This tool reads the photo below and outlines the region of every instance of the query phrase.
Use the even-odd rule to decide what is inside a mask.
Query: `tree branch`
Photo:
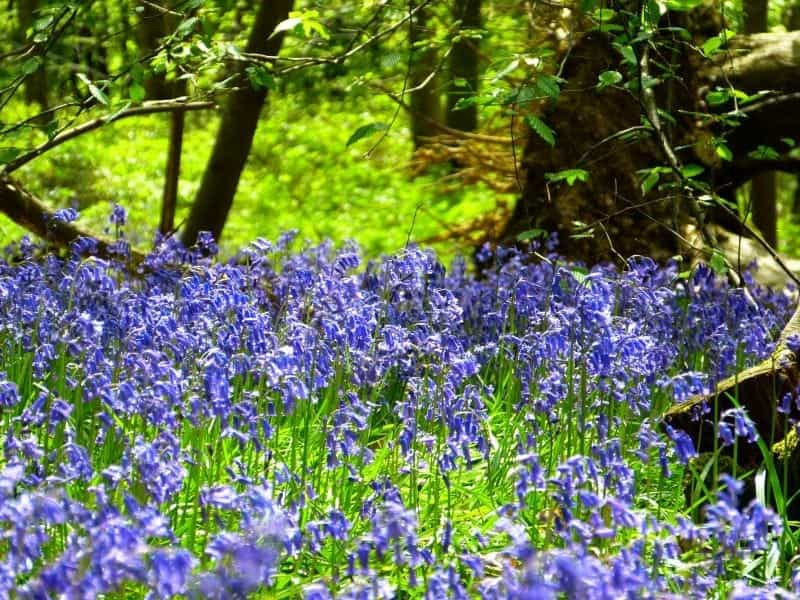
[[[167,112],[204,110],[216,107],[215,103],[210,101],[190,102],[183,100],[170,100],[168,101],[154,101],[144,103],[140,106],[130,108],[109,116],[94,119],[64,131],[28,152],[7,163],[0,171],[0,177],[9,174],[53,148],[88,132],[123,118]]]
[[[257,63],[275,63],[280,61],[296,63],[282,69],[276,70],[276,74],[282,75],[311,66],[323,64],[341,64],[345,61],[365,48],[392,34],[413,18],[415,14],[424,9],[433,0],[425,0],[407,12],[404,17],[360,43],[351,47],[343,53],[334,56],[324,57],[287,57],[249,52],[243,53],[239,56],[246,60]]]

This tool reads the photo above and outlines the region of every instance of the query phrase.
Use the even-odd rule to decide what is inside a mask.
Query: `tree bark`
[[[249,154],[261,110],[267,97],[267,89],[252,89],[244,76],[244,66],[239,66],[238,71],[241,87],[231,94],[226,105],[213,149],[181,239],[185,246],[193,246],[200,231],[210,231],[215,239],[219,239],[233,201],[240,176]],[[287,18],[293,4],[293,0],[261,0],[252,30],[245,49],[245,53],[256,53],[274,56],[278,54],[283,40],[283,34],[272,35],[277,25]]]
[[[720,471],[748,478],[746,489],[752,492],[755,473],[768,460],[773,461],[777,473],[787,475],[782,492],[785,499],[793,499],[800,488],[800,438],[795,424],[800,416],[800,412],[795,401],[800,380],[800,359],[788,342],[791,336],[800,335],[800,305],[780,335],[776,349],[770,357],[761,363],[720,382],[711,394],[698,396],[668,409],[663,415],[662,424],[684,432],[690,437],[700,457],[709,456],[714,460],[717,455],[727,457],[727,461],[719,461],[717,465],[728,465]],[[772,456],[766,457],[757,444],[738,438],[733,446],[723,447],[719,437],[719,424],[724,412],[737,407],[744,408]],[[796,501],[788,506],[787,515],[792,519],[800,518],[800,503]],[[777,410],[778,403],[786,394],[790,395],[789,411],[785,414]]]
[[[540,115],[556,132],[558,140],[554,148],[532,132],[523,155],[525,187],[500,241],[513,244],[520,234],[534,228],[559,232],[561,244],[558,249],[566,255],[591,262],[645,254],[664,260],[686,249],[674,234],[693,221],[684,197],[676,206],[674,199],[682,196],[673,174],[657,173],[658,183],[645,193],[642,186],[647,170],[667,164],[659,139],[646,121],[643,127],[640,98],[618,85],[597,89],[598,75],[604,71],[621,69],[619,55],[606,34],[595,31],[578,38],[565,60],[562,75],[566,81],[558,101],[544,108]],[[676,121],[672,128],[672,144],[682,165],[697,164],[705,171],[694,180],[706,183],[714,194],[730,199],[735,189],[762,172],[778,170],[799,172],[800,161],[790,156],[785,138],[800,139],[800,36],[800,32],[744,35],[733,37],[727,50],[710,62],[687,52],[679,58],[679,80],[669,104]],[[764,89],[781,90],[737,109],[732,103],[711,107],[706,106],[706,91],[730,85],[751,95]],[[586,169],[589,181],[570,184],[549,181],[547,174],[574,168]],[[694,118],[695,114],[713,112],[739,117],[741,124],[735,128]],[[782,155],[776,160],[756,160],[748,156],[760,146],[771,146]],[[722,160],[713,146],[713,139],[725,139],[735,158],[731,161]],[[658,107],[667,106],[667,86],[664,82],[653,88]],[[714,220],[732,228],[738,225],[726,212],[711,209]],[[708,31],[694,41],[697,45],[715,32]]]
[[[159,230],[162,235],[170,235],[174,230],[174,220],[177,202],[178,190],[185,119],[185,111],[173,112],[170,118],[171,122],[169,144],[165,174],[165,179],[162,203],[162,208],[159,225]]]
[[[456,105],[460,100],[473,97],[477,94],[479,86],[479,60],[477,44],[477,40],[462,38],[454,43],[450,57],[450,81],[447,96],[446,126],[463,131],[476,131],[478,122],[478,108],[476,104],[471,104],[467,107],[456,109]],[[460,30],[481,28],[481,0],[454,0],[453,17],[461,22]]]
[[[771,246],[776,247],[778,242],[777,235],[776,177],[775,172],[765,172],[754,177],[751,183],[750,194],[750,201],[753,222],[764,238]],[[747,0],[745,7],[744,32],[750,34],[766,32],[768,28],[768,0]]]
[[[143,57],[150,56],[156,52],[162,40],[167,34],[167,24],[163,13],[155,6],[145,2],[141,7],[142,11],[139,15],[139,21],[136,28],[136,36],[139,48],[139,55]],[[147,99],[152,100],[165,99],[173,96],[164,72],[150,72],[143,83]]]
[[[410,115],[412,139],[415,150],[426,144],[424,139],[437,135],[436,124],[442,122],[441,103],[438,91],[438,79],[436,75],[437,63],[437,50],[429,45],[432,37],[427,11],[424,7],[416,13],[410,28],[409,38],[411,57],[410,83],[412,91],[410,95]]]
[[[90,234],[78,228],[72,224],[53,219],[53,213],[47,209],[43,203],[20,185],[9,177],[3,175],[0,179],[0,210],[14,222],[48,242],[65,248],[80,237],[94,239],[97,243],[97,255],[104,258],[122,258],[112,250],[115,241]],[[142,255],[131,248],[129,259],[133,265],[140,264],[145,260]]]
[[[784,14],[784,20],[787,30],[791,31],[796,30],[800,30],[800,3],[796,2],[793,5],[789,6]],[[800,217],[800,177],[794,177],[795,183],[795,188],[792,206],[792,215],[796,218]]]

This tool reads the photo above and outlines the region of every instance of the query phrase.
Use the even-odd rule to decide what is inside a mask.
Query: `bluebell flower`
[[[697,456],[697,452],[691,439],[686,433],[680,430],[674,430],[670,425],[665,425],[665,430],[667,434],[673,441],[675,445],[674,447],[677,455],[682,464],[688,464],[689,460]]]

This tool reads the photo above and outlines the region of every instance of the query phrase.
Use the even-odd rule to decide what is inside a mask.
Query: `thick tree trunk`
[[[750,189],[750,201],[753,222],[767,242],[773,247],[777,247],[777,217],[776,194],[776,177],[774,172],[765,172],[754,177]],[[768,16],[768,0],[747,0],[745,7],[744,32],[750,34],[766,32],[768,28],[767,20]]]
[[[533,132],[524,151],[525,189],[500,241],[513,243],[519,234],[535,228],[559,232],[562,253],[591,262],[645,253],[663,259],[686,249],[677,242],[676,229],[691,222],[691,211],[684,194],[675,187],[674,173],[658,173],[658,183],[645,193],[642,186],[647,170],[668,164],[661,142],[646,120],[642,127],[640,98],[619,86],[597,90],[598,74],[608,70],[621,70],[619,56],[606,33],[592,32],[578,39],[566,60],[562,74],[567,82],[559,99],[539,115],[556,131],[558,141],[553,148]],[[662,108],[670,98],[670,112],[677,120],[671,131],[677,158],[682,165],[699,164],[705,171],[695,179],[707,183],[715,194],[730,198],[737,187],[766,171],[800,171],[800,161],[789,154],[784,138],[800,138],[800,57],[795,49],[800,46],[800,31],[782,34],[766,33],[736,36],[715,61],[703,61],[691,52],[679,58],[680,85],[674,85],[672,97],[663,83],[654,88],[655,102]],[[738,109],[741,124],[731,131],[689,116],[707,111],[705,92],[730,85],[750,94],[766,89],[779,91]],[[576,168],[587,170],[589,181],[570,184],[550,181],[546,174]],[[717,155],[711,140],[724,136],[735,159],[726,162]],[[759,146],[771,146],[782,155],[776,160],[751,158]],[[715,112],[731,112],[734,104],[712,107]],[[726,217],[725,226],[737,226],[735,220]],[[591,229],[592,235],[572,236],[576,231],[585,234]],[[697,44],[714,32],[704,32]]]
[[[185,245],[190,246],[194,244],[200,231],[210,231],[215,239],[219,239],[233,201],[240,176],[249,154],[261,110],[267,95],[266,89],[253,89],[242,75],[244,67],[239,67],[240,87],[229,96],[213,149],[181,239]],[[293,4],[293,0],[262,0],[245,51],[273,56],[278,54],[283,40],[283,34],[272,35],[277,25],[287,18]]]
[[[437,50],[429,45],[433,36],[428,21],[427,11],[423,8],[417,11],[410,29],[409,41],[411,48],[411,60],[410,83],[412,91],[410,95],[410,113],[412,140],[416,150],[425,144],[425,139],[440,134],[435,125],[441,122],[441,104],[438,87],[438,79],[436,75],[437,63]]]
[[[446,123],[448,127],[464,131],[476,131],[478,121],[478,108],[475,103],[463,108],[456,109],[456,105],[460,100],[474,97],[477,93],[479,86],[479,58],[477,48],[477,40],[464,38],[454,43],[450,57],[450,80],[447,98],[447,110]],[[461,30],[481,28],[481,0],[454,0],[453,17],[461,22]]]

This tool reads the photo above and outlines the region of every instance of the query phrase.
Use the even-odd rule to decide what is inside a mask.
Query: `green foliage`
[[[539,136],[552,147],[555,146],[556,141],[555,138],[555,133],[544,121],[537,117],[532,115],[530,115],[525,118],[526,122],[531,128]]]
[[[300,93],[275,95],[260,124],[222,241],[223,252],[230,254],[256,237],[274,238],[287,229],[299,229],[301,238],[317,241],[324,239],[356,239],[372,257],[401,248],[409,240],[422,240],[437,235],[444,227],[461,223],[494,209],[497,195],[478,185],[456,193],[440,191],[436,174],[412,179],[403,167],[412,150],[405,118],[399,120],[367,160],[357,144],[345,151],[347,141],[365,118],[377,122],[389,122],[395,107],[388,99],[353,93],[346,102],[323,98],[312,105],[316,118],[307,119],[308,106]],[[91,231],[103,232],[112,203],[119,203],[130,210],[130,236],[135,243],[147,248],[157,226],[160,199],[169,120],[164,114],[116,122],[53,150],[45,160],[34,161],[22,169],[20,176],[34,192],[56,208],[75,204],[81,211],[80,225]],[[208,158],[216,131],[217,119],[190,113],[187,118],[176,224],[184,221]],[[0,244],[6,244],[25,232],[0,215]],[[447,243],[439,249],[451,258],[459,247]]]
[[[574,185],[578,181],[587,182],[589,178],[589,172],[585,170],[575,168],[577,169],[568,169],[552,173],[546,173],[545,176],[548,181],[552,183],[556,183],[564,181],[570,186]]]
[[[346,147],[348,147],[360,140],[371,136],[379,132],[386,132],[390,127],[385,123],[369,123],[371,124],[364,125],[356,129],[346,142]]]
[[[618,84],[623,80],[623,76],[619,71],[613,70],[609,70],[601,73],[598,77],[598,89],[602,89],[609,86]]]

